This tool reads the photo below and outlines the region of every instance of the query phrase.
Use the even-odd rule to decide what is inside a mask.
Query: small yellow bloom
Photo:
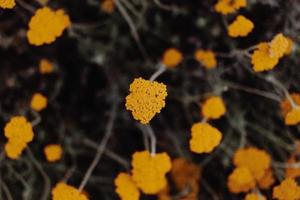
[[[52,63],[47,59],[41,59],[40,63],[39,64],[39,72],[42,74],[48,74],[53,72],[54,68],[53,63]]]
[[[300,121],[300,107],[298,106],[294,108],[286,114],[285,119],[285,124],[288,125],[297,125]]]
[[[210,50],[198,50],[196,51],[194,56],[197,61],[203,64],[206,69],[211,69],[216,67],[217,66],[217,62],[215,54]]]
[[[61,145],[55,144],[49,144],[51,145],[47,145],[44,149],[44,153],[46,157],[47,161],[52,162],[54,162],[60,160],[62,156],[63,151]]]
[[[202,106],[202,115],[207,118],[210,119],[217,119],[224,115],[226,111],[226,109],[225,105],[223,101],[220,97],[216,96],[214,96],[207,99]]]
[[[247,192],[254,188],[255,188],[255,182],[254,178],[248,168],[244,167],[237,167],[239,168],[235,168],[233,172],[229,175],[227,183],[230,192],[235,193]]]
[[[245,200],[266,200],[266,197],[260,194],[252,193],[250,193],[246,195]]]
[[[79,190],[72,186],[66,184],[62,182],[60,183],[58,183],[52,190],[52,200],[88,200],[87,196],[80,192],[79,191]]]
[[[140,194],[140,193],[137,187],[129,174],[125,173],[119,173],[115,180],[114,181],[116,188],[116,192],[119,196],[121,200],[139,200]]]
[[[272,40],[269,45],[270,45],[269,53],[270,57],[275,58],[281,58],[285,53],[288,49],[289,45],[289,42],[287,38],[281,33],[279,34],[277,34]]]
[[[224,15],[230,14],[238,10],[239,9],[247,6],[247,1],[245,0],[218,0],[214,7],[216,12],[218,12]]]
[[[44,7],[39,9],[35,12],[35,14],[30,20],[29,25],[29,29],[27,33],[27,37],[30,44],[37,46],[39,46],[45,44],[49,44],[55,41],[57,37],[61,36],[64,30],[70,26],[71,24],[68,14],[67,16],[62,9],[55,11],[48,7]]]
[[[182,53],[178,50],[174,48],[170,48],[165,51],[162,59],[162,63],[168,68],[173,68],[175,67],[182,61],[183,57]]]
[[[232,37],[244,37],[248,35],[253,29],[254,27],[254,23],[253,25],[252,21],[241,15],[237,16],[237,17],[234,22],[229,25],[228,30],[228,35]]]
[[[9,141],[15,141],[27,143],[32,141],[34,136],[34,135],[31,123],[29,122],[28,122],[26,118],[22,116],[14,116],[16,117],[12,117],[9,122],[5,125],[4,131],[6,138],[8,138]]]
[[[47,97],[46,97],[43,95],[39,93],[35,93],[32,97],[30,105],[32,109],[38,112],[46,108],[47,106]]]
[[[142,124],[146,124],[156,115],[154,114],[160,113],[161,109],[165,106],[165,99],[167,95],[167,88],[163,83],[159,83],[155,81],[151,82],[152,81],[141,79],[143,78],[138,78],[133,81],[130,85],[130,94],[126,98],[126,109],[131,111],[134,119],[139,120]]]
[[[289,178],[284,180],[280,183],[280,185],[273,188],[273,197],[274,199],[283,200],[296,200],[300,199],[300,188],[295,180]]]
[[[167,153],[158,153],[153,156],[147,151],[140,152],[134,152],[132,160],[132,178],[138,187],[140,189],[146,194],[156,194],[167,186],[167,181],[165,176],[167,172],[169,172],[171,168],[171,162],[170,158]]]
[[[197,123],[192,126],[191,133],[192,136],[189,143],[190,143],[190,148],[192,152],[199,153],[208,153],[212,151],[219,145],[222,138],[222,135],[220,131],[216,128],[207,123]]]
[[[15,159],[19,158],[25,148],[26,148],[27,144],[25,142],[12,140],[13,141],[8,141],[5,145],[5,152],[7,156],[11,159],[12,159],[16,160]]]
[[[0,8],[7,9],[11,9],[15,7],[15,4],[16,6],[15,0],[0,0]]]
[[[113,13],[115,9],[116,6],[115,5],[114,0],[102,0],[101,3],[101,10],[109,14]]]
[[[269,54],[270,51],[269,44],[264,42],[258,45],[256,50],[254,51],[252,55],[251,62],[253,65],[253,69],[255,72],[259,72],[266,71],[273,69],[278,63],[279,59],[278,57],[271,57]]]

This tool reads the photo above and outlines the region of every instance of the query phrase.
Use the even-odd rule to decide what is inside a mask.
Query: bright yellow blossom
[[[280,183],[280,185],[273,188],[273,197],[274,199],[283,200],[299,200],[300,198],[300,188],[294,179],[289,178],[284,180]]]
[[[241,15],[239,15],[235,20],[235,21],[228,26],[228,35],[232,37],[244,37],[248,35],[253,29],[254,27],[254,23],[253,25],[252,21]]]
[[[212,151],[219,145],[222,138],[222,135],[220,131],[216,128],[207,123],[197,123],[192,126],[191,133],[192,136],[189,143],[190,143],[190,149],[192,152],[199,153],[208,153]]]
[[[48,7],[44,7],[39,9],[35,12],[35,14],[30,20],[29,25],[29,29],[27,33],[27,37],[30,44],[38,46],[45,44],[49,44],[55,41],[57,37],[61,36],[64,30],[70,26],[71,24],[68,14],[67,16],[62,9],[55,11]]]
[[[205,101],[202,106],[202,115],[208,119],[217,119],[224,115],[226,111],[226,108],[224,103],[222,99],[223,98],[221,98],[217,96],[212,96]]]
[[[247,6],[247,1],[245,0],[218,0],[214,7],[216,11],[224,15],[230,14],[238,10],[239,9]]]
[[[8,138],[9,141],[15,141],[27,143],[32,141],[34,136],[34,135],[31,123],[27,121],[27,120],[25,117],[21,116],[14,116],[16,117],[12,117],[9,122],[5,125],[4,131],[6,138]]]
[[[137,187],[133,181],[130,175],[126,173],[119,173],[115,180],[114,179],[114,183],[116,187],[116,192],[119,196],[121,200],[139,200],[140,194],[140,193]]]
[[[13,141],[8,141],[5,145],[5,152],[7,156],[11,159],[12,159],[16,160],[15,159],[19,158],[23,151],[26,147],[27,144],[25,142],[12,140]]]
[[[300,106],[297,106],[294,108],[286,114],[285,119],[285,124],[288,125],[295,125],[299,123],[300,121]]]
[[[15,0],[0,0],[0,8],[7,9],[11,9],[15,7],[15,4],[16,6]]]
[[[285,53],[288,49],[289,45],[289,42],[287,38],[281,33],[279,34],[277,34],[272,40],[269,45],[270,45],[269,53],[270,57],[275,58],[281,58]]]
[[[216,67],[217,66],[217,62],[215,54],[210,50],[202,50],[198,49],[200,50],[196,50],[195,55],[194,54],[195,59],[199,62],[207,69],[211,69]]]
[[[162,62],[167,68],[173,68],[175,67],[182,61],[183,57],[182,53],[178,50],[174,48],[170,48],[165,51],[163,55]]]
[[[72,186],[66,184],[62,182],[60,183],[58,183],[52,190],[52,200],[88,200],[87,196],[80,192],[79,191],[79,190]]]
[[[233,172],[229,175],[227,183],[230,192],[235,193],[247,192],[254,188],[255,186],[255,181],[250,171],[247,167],[237,167],[239,168],[235,168]]]
[[[134,119],[138,120],[143,124],[147,124],[156,114],[160,112],[165,105],[165,99],[167,95],[167,88],[163,83],[159,83],[155,81],[151,82],[152,81],[141,79],[143,78],[138,78],[133,81],[130,85],[130,90],[129,88],[130,94],[126,98],[126,109],[131,111]]]
[[[32,109],[38,112],[46,108],[47,106],[47,97],[46,97],[40,93],[35,93],[32,97],[30,105]]]
[[[60,160],[62,156],[63,151],[61,145],[55,144],[49,144],[51,145],[47,145],[44,149],[44,153],[46,157],[47,161],[52,162],[54,162]]]

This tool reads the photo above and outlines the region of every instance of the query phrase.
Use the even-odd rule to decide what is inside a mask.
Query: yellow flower
[[[245,200],[266,200],[266,197],[262,195],[254,193],[250,193],[245,196]]]
[[[8,138],[9,141],[14,141],[27,143],[32,141],[34,136],[31,123],[27,121],[25,117],[21,116],[14,116],[16,117],[12,117],[8,123],[5,126],[4,130],[6,138]]]
[[[51,145],[47,145],[44,149],[44,153],[46,157],[47,161],[52,162],[54,162],[60,160],[62,156],[63,151],[61,145],[55,144],[49,144]]]
[[[274,199],[283,200],[299,200],[300,198],[300,189],[298,185],[294,179],[292,179],[288,178],[288,179],[283,180],[280,185],[273,188],[273,197]]]
[[[114,12],[115,8],[115,4],[113,0],[102,0],[101,5],[101,10],[105,12],[110,14]]]
[[[255,186],[255,182],[254,178],[248,168],[244,167],[237,167],[239,168],[235,168],[233,172],[229,175],[227,183],[230,192],[235,193],[247,192],[254,188]]]
[[[88,200],[87,196],[78,191],[75,187],[68,185],[62,182],[60,183],[58,183],[52,190],[52,200]]]
[[[10,9],[14,8],[16,4],[15,5],[15,0],[0,0],[0,8],[6,9]]]
[[[136,152],[133,154],[132,165],[132,179],[141,190],[146,194],[157,194],[158,192],[166,187],[167,183],[166,176],[165,178],[166,173],[170,171],[171,167],[171,161],[167,153],[158,153],[153,156],[147,151],[143,151],[141,152]]]
[[[210,119],[217,119],[224,115],[226,111],[226,109],[225,105],[223,101],[220,97],[216,96],[212,96],[206,100],[202,106],[202,115],[207,118]]]
[[[140,194],[140,193],[137,187],[133,181],[130,175],[126,173],[119,173],[115,180],[114,181],[116,188],[116,192],[119,196],[121,200],[139,200]]]
[[[155,81],[151,82],[152,81],[141,79],[143,78],[138,78],[133,81],[130,86],[130,94],[126,98],[126,109],[131,111],[134,119],[139,120],[142,124],[146,124],[156,115],[154,114],[160,113],[161,109],[165,106],[165,99],[167,95],[167,88],[163,83],[159,83]]]
[[[5,150],[6,154],[10,159],[14,159],[14,160],[20,157],[20,156],[25,148],[26,148],[27,144],[25,142],[12,140],[13,141],[8,141],[5,145]]]
[[[42,110],[47,107],[47,97],[46,97],[43,95],[39,93],[35,93],[32,97],[30,106],[31,106],[32,109],[38,112]]]
[[[197,61],[203,64],[206,69],[211,69],[216,67],[217,66],[217,62],[214,52],[213,52],[210,50],[198,50],[196,51],[194,56]]]
[[[245,0],[218,0],[217,4],[216,2],[214,9],[215,7],[216,12],[218,12],[224,15],[226,15],[234,12],[241,8],[246,7],[247,5],[247,1]]]
[[[47,59],[41,59],[40,63],[39,64],[39,72],[42,74],[48,74],[53,72],[54,68],[53,63],[52,63]]]
[[[288,125],[295,125],[299,123],[300,121],[300,107],[298,106],[294,108],[286,114],[285,119],[285,124]]]
[[[218,146],[219,145],[222,138],[222,135],[220,131],[207,123],[197,123],[192,126],[191,133],[192,131],[192,136],[189,143],[190,143],[190,148],[192,152],[199,153],[208,153],[214,150],[214,148]]]
[[[275,58],[280,58],[285,54],[288,49],[289,45],[289,42],[287,38],[281,33],[279,34],[277,34],[272,40],[269,45],[270,45],[270,47],[269,51],[270,57]]]
[[[61,36],[64,30],[69,27],[71,23],[68,15],[66,15],[62,9],[55,11],[52,10],[48,7],[44,7],[39,9],[35,12],[35,14],[30,20],[29,25],[29,29],[27,33],[27,37],[30,44],[38,46],[45,44],[49,44],[55,41],[57,37]]]
[[[233,163],[238,167],[247,167],[250,171],[255,179],[258,180],[262,178],[266,172],[270,167],[271,163],[271,158],[269,154],[266,151],[262,150],[252,147],[248,148],[246,148],[237,150],[234,155],[233,159]]]
[[[277,57],[271,57],[269,54],[270,49],[268,43],[263,42],[258,45],[256,50],[254,51],[252,55],[251,62],[253,65],[253,69],[255,72],[259,72],[266,71],[273,69],[277,64],[279,60],[279,58]]]
[[[182,60],[183,58],[182,53],[178,50],[174,48],[170,48],[165,51],[163,55],[162,62],[167,68],[173,68],[177,66]]]
[[[229,36],[234,37],[244,37],[248,35],[253,29],[254,27],[254,23],[253,25],[252,21],[241,15],[238,15],[234,22],[230,24],[228,28],[228,32]]]

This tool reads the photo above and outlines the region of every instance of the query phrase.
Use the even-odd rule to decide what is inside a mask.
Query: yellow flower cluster
[[[8,157],[12,159],[17,159],[21,154],[26,147],[28,143],[32,141],[34,136],[31,123],[27,121],[25,117],[21,116],[16,116],[12,118],[11,118],[9,122],[5,125],[4,132],[6,138],[8,138],[8,141],[5,146],[5,151]]]
[[[53,72],[54,68],[53,63],[52,63],[47,59],[41,59],[39,65],[39,72],[42,74],[48,74]]]
[[[229,190],[233,193],[247,192],[254,188],[255,186],[255,180],[250,171],[247,167],[236,167],[233,172],[229,175],[228,180],[228,186]]]
[[[280,58],[289,51],[289,41],[282,33],[276,35],[270,43],[263,42],[258,45],[256,50],[254,51],[252,55],[251,62],[253,65],[253,69],[256,73],[257,72],[265,71],[273,69],[277,64],[278,63]]]
[[[254,27],[254,23],[253,25],[252,21],[241,15],[239,15],[228,27],[228,35],[232,37],[244,37],[248,35],[253,29]]]
[[[173,68],[177,66],[180,62],[182,62],[183,57],[182,53],[178,50],[174,48],[170,48],[165,51],[163,55],[162,62],[165,66],[165,67],[169,68]]]
[[[11,9],[15,7],[15,4],[16,6],[15,0],[0,0],[0,8],[7,9]]]
[[[300,198],[300,188],[294,179],[286,178],[288,179],[283,180],[280,185],[273,188],[273,197],[274,199],[283,200],[299,200]]]
[[[165,176],[167,172],[169,172],[171,168],[171,161],[169,157],[166,153],[158,153],[154,155],[150,155],[149,151],[144,151],[140,152],[136,152],[133,154],[132,165],[132,178],[138,188],[142,190],[146,194],[157,194],[161,190],[165,188],[167,184],[167,181]]]
[[[30,105],[30,107],[34,110],[38,112],[46,108],[47,106],[47,97],[46,97],[40,93],[35,93],[32,97]]]
[[[210,50],[199,50],[201,49],[197,50],[196,51],[194,55],[195,60],[196,60],[202,64],[206,69],[211,69],[216,67],[217,66],[217,62],[215,54]]]
[[[109,14],[113,13],[115,9],[116,6],[115,5],[114,0],[102,0],[101,5],[101,10]]]
[[[217,119],[224,115],[226,111],[226,108],[224,103],[222,99],[223,98],[221,98],[217,96],[212,96],[205,101],[202,106],[202,115],[208,119]]]
[[[71,24],[68,14],[67,16],[62,9],[55,11],[48,7],[44,7],[39,9],[35,12],[35,14],[30,20],[29,25],[29,29],[27,33],[27,37],[30,44],[38,46],[45,44],[49,44],[55,41],[57,37],[61,36],[64,30],[70,26]]]
[[[52,162],[54,162],[60,160],[62,156],[63,151],[61,145],[55,144],[49,144],[51,145],[47,145],[44,149],[44,153],[46,157],[47,161]]]
[[[75,187],[68,185],[62,182],[60,183],[58,183],[52,190],[52,200],[88,200],[87,196],[78,191]]]
[[[218,146],[219,145],[222,138],[222,135],[220,131],[216,128],[207,123],[197,123],[192,126],[191,133],[192,136],[189,143],[190,143],[190,148],[192,152],[199,153],[208,153],[214,150],[214,148]]]
[[[245,196],[245,200],[266,200],[266,197],[260,194],[254,193],[250,193]]]
[[[115,180],[114,181],[116,188],[116,192],[122,200],[139,200],[140,194],[140,193],[137,187],[129,174],[125,173],[119,173]]]
[[[245,0],[218,0],[218,1],[215,5],[215,11],[220,13],[224,15],[230,14],[242,8],[247,6],[247,1]]]
[[[159,83],[155,81],[151,82],[152,81],[141,79],[143,78],[138,78],[133,81],[130,85],[130,90],[129,88],[130,94],[126,98],[126,109],[131,111],[134,119],[138,120],[143,124],[147,124],[155,115],[155,114],[160,112],[165,105],[165,99],[167,95],[167,88],[163,83]]]

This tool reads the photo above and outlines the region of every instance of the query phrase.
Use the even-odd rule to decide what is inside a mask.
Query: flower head
[[[6,138],[8,138],[9,141],[15,141],[27,143],[32,141],[34,135],[31,123],[29,122],[28,122],[26,118],[22,116],[14,116],[16,117],[12,117],[9,122],[5,125],[4,131]]]
[[[51,145],[47,145],[44,149],[44,153],[46,157],[47,161],[52,162],[54,162],[60,160],[62,156],[63,151],[61,145],[55,144],[49,144]]]
[[[229,36],[234,37],[244,37],[248,35],[253,29],[254,27],[254,23],[253,25],[252,21],[241,15],[238,15],[234,22],[230,24],[228,28],[228,32]]]
[[[300,199],[300,188],[294,179],[288,178],[284,180],[280,183],[280,185],[273,188],[273,197],[274,199],[283,200],[296,200]]]
[[[114,183],[116,187],[116,192],[119,196],[121,200],[139,200],[140,194],[140,193],[137,187],[129,174],[125,173],[119,173],[115,180],[114,179]]]
[[[40,93],[35,93],[32,97],[30,105],[32,109],[38,112],[46,108],[47,106],[47,97],[46,97]]]
[[[300,121],[300,107],[298,106],[297,106],[294,108],[286,114],[285,119],[285,124],[288,125],[295,125],[299,123]]]
[[[225,105],[223,101],[220,97],[216,96],[214,96],[207,99],[202,106],[202,115],[207,118],[210,119],[217,119],[224,115],[226,111],[226,109]]]
[[[147,124],[155,115],[155,114],[160,112],[165,105],[165,99],[167,95],[167,88],[163,83],[159,83],[153,80],[153,82],[139,78],[133,81],[130,85],[130,94],[126,98],[126,109],[131,111],[134,119],[138,120],[143,124]]]
[[[15,4],[16,6],[15,0],[0,0],[0,8],[7,9],[11,9],[15,7]]]
[[[59,9],[61,10],[54,11],[48,7],[44,7],[39,9],[35,12],[35,14],[30,20],[29,25],[29,29],[27,33],[27,37],[30,44],[38,46],[45,44],[49,44],[55,41],[57,37],[61,36],[64,30],[69,27],[71,23],[68,15],[65,14],[63,10]]]
[[[213,52],[210,50],[198,50],[196,51],[194,56],[196,60],[202,64],[206,69],[211,69],[216,67],[217,66],[217,62],[214,52]]]
[[[289,42],[287,38],[281,33],[279,34],[277,34],[272,40],[269,45],[270,45],[270,47],[269,51],[270,57],[280,58],[285,54],[288,49],[289,45]]]
[[[10,159],[14,159],[14,160],[18,158],[19,158],[23,151],[26,147],[27,144],[26,143],[21,141],[17,141],[13,140],[14,141],[8,141],[5,145],[5,150],[6,154]]]
[[[132,160],[132,179],[141,190],[146,194],[157,194],[161,190],[166,187],[167,183],[166,176],[165,178],[166,173],[170,171],[171,167],[171,161],[169,157],[166,153],[158,153],[153,156],[147,151],[143,151],[141,152],[134,152]]]
[[[285,98],[280,104],[281,110],[283,114],[284,117],[288,112],[290,112],[292,110],[292,106],[288,98]],[[300,94],[296,93],[292,93],[291,95],[290,93],[290,96],[294,102],[297,106],[300,106]]]
[[[163,55],[162,62],[167,68],[173,68],[177,66],[182,60],[183,58],[182,53],[178,50],[174,48],[170,48],[165,51]]]
[[[79,191],[79,190],[72,186],[66,184],[62,182],[60,183],[58,183],[52,190],[52,200],[88,200],[87,196],[80,192]]]
[[[41,59],[39,65],[39,72],[42,74],[48,74],[53,72],[54,68],[53,63],[52,63],[47,59]]]
[[[208,153],[212,151],[219,145],[222,138],[222,135],[220,131],[216,128],[207,123],[197,123],[192,126],[191,133],[192,131],[192,136],[189,143],[190,143],[190,148],[192,152],[199,153]]]
[[[235,168],[233,172],[229,175],[227,183],[230,192],[235,193],[247,192],[254,188],[255,186],[255,182],[254,178],[251,173],[247,167],[237,167],[239,168]]]
[[[252,147],[248,148],[246,148],[237,150],[234,155],[233,162],[237,167],[244,167],[248,168],[256,180],[258,180],[262,178],[266,171],[270,168],[271,162],[271,158],[269,154],[263,150],[262,150]]]
[[[217,12],[222,13],[220,14],[226,15],[234,12],[241,8],[248,6],[247,5],[247,1],[245,0],[218,0],[214,7],[216,11]]]
[[[244,200],[266,200],[266,197],[260,194],[254,193],[250,193],[246,195]]]
[[[114,0],[102,0],[101,3],[101,10],[109,14],[113,13],[115,9],[116,6],[115,5]]]

